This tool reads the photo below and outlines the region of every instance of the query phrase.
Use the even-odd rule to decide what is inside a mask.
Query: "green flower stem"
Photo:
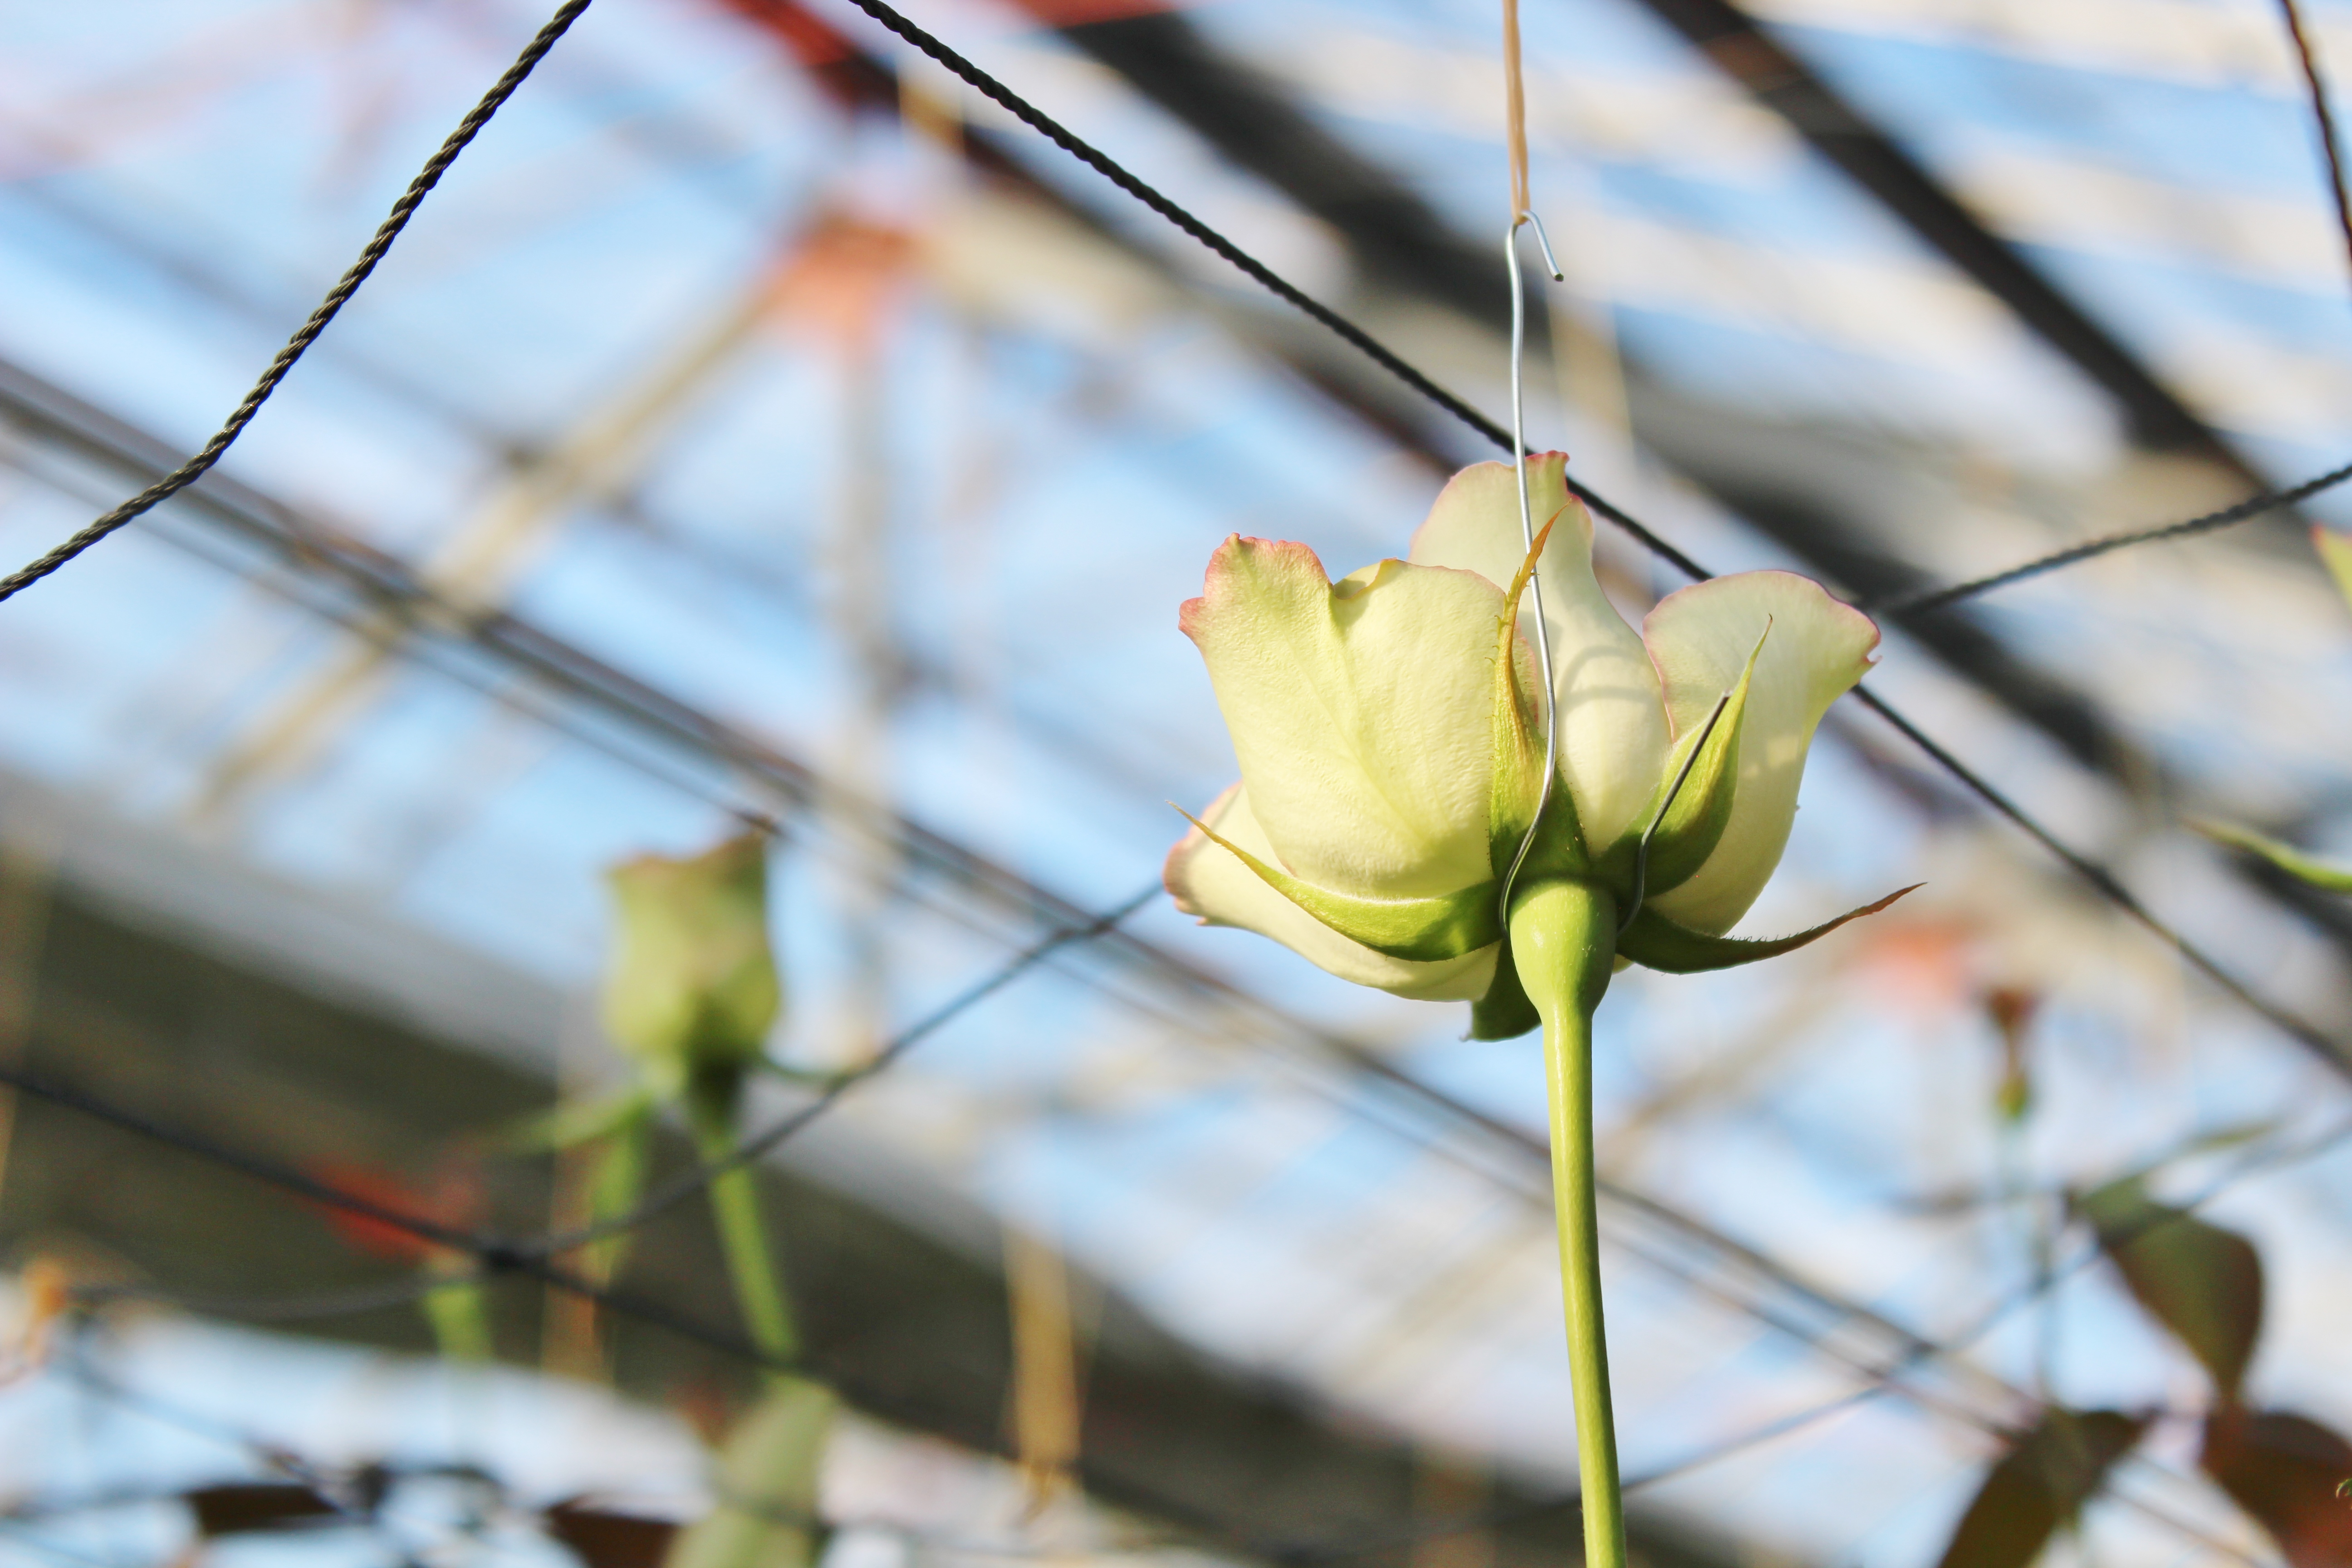
[[[797,1334],[771,1247],[759,1201],[754,1167],[747,1164],[731,1168],[711,1181],[709,1194],[740,1314],[749,1335],[759,1350],[781,1361],[796,1357],[799,1348]],[[737,1141],[735,1108],[740,1096],[731,1085],[722,1089],[700,1085],[688,1089],[685,1106],[700,1157],[708,1163],[730,1156]],[[782,1372],[771,1371],[770,1382],[786,1377]]]
[[[1586,1568],[1626,1568],[1627,1554],[1606,1350],[1598,1242],[1591,1088],[1591,1020],[1612,973],[1617,903],[1606,890],[1575,880],[1553,879],[1521,889],[1514,899],[1510,920],[1512,952],[1523,987],[1541,1016],[1545,1041],[1553,1175],[1577,1430]]]

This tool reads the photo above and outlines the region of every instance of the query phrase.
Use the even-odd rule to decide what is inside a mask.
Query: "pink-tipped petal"
[[[1185,605],[1181,624],[1202,651],[1259,821],[1277,852],[1271,857],[1295,875],[1341,893],[1384,899],[1443,896],[1489,879],[1488,818],[1492,778],[1491,668],[1502,592],[1474,574],[1386,560],[1333,584],[1307,547],[1233,537],[1213,556],[1202,596]]]

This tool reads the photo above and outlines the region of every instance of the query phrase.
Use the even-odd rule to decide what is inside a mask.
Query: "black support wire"
[[[521,1243],[518,1249],[532,1257],[551,1257],[629,1232],[701,1192],[719,1177],[763,1157],[823,1116],[854,1088],[889,1069],[922,1041],[1062,949],[1102,937],[1161,893],[1157,881],[1087,924],[1065,926],[1035,942],[898,1034],[869,1060],[830,1079],[813,1102],[785,1116],[768,1128],[743,1140],[724,1156],[689,1169],[646,1197],[627,1212],[601,1222]]]
[[[1498,428],[1433,383],[1370,337],[1300,293],[1195,219],[1113,163],[1106,157],[1061,129],[990,79],[986,79],[952,53],[907,23],[886,6],[871,4],[866,0],[853,0],[865,9],[946,64],[1008,108],[1102,173],[1181,227],[1283,298],[1302,309],[1328,327],[1332,329],[1423,394],[1431,397],[1475,428],[1493,438],[1500,436]],[[1580,484],[1576,487],[1594,509],[1625,527],[1658,555],[1696,578],[1707,575],[1697,563],[1650,531],[1636,521],[1604,499],[1587,490]],[[485,1258],[485,1268],[495,1272],[519,1268],[549,1279],[546,1269],[531,1266],[530,1260],[519,1258],[511,1247],[488,1244],[476,1254]],[[1992,799],[1995,805],[2025,826],[2046,844],[2064,854],[2063,848],[2045,834],[2037,831],[2013,805]],[[2122,889],[2102,872],[2093,879],[2102,892],[2112,896]],[[2098,869],[2094,864],[2067,854],[2069,864],[2087,875]],[[192,480],[203,469],[199,468],[170,489],[145,503],[150,506]],[[1980,794],[1986,794],[1990,787],[1981,781],[1963,772],[1958,776]],[[1948,765],[1955,765],[1948,754],[1931,747],[1930,754]],[[550,1278],[550,1282],[567,1289],[578,1289],[581,1283]],[[1895,717],[1884,705],[1864,694],[1870,704],[1891,719]],[[1926,745],[1924,737],[1906,724],[1900,724],[1911,737]],[[2136,915],[2153,925],[2155,921],[2143,910],[2135,910]],[[2232,986],[2233,992],[2242,999],[2252,1000],[2242,987]],[[581,5],[566,8],[575,15],[586,1],[581,0]],[[610,1301],[617,1310],[630,1310],[617,1301]],[[2186,950],[2186,945],[2176,935],[2173,940]],[[396,1223],[379,1214],[378,1218],[387,1223]],[[314,1193],[315,1201],[331,1201]],[[248,422],[252,415],[247,410],[242,416]],[[207,468],[211,459],[203,459],[199,458]],[[283,371],[281,367],[276,374],[282,378]],[[1066,933],[1066,937],[1074,938],[1076,933]],[[169,478],[158,483],[170,484]],[[41,1092],[37,1089],[29,1089],[29,1092]],[[219,454],[215,451],[212,456],[215,460]],[[608,1294],[599,1299],[611,1300]],[[2272,1013],[2274,1022],[2278,1016]],[[293,351],[299,356],[299,348]],[[708,1338],[698,1334],[693,1337]]]
[[[800,1361],[771,1355],[740,1335],[703,1322],[649,1297],[604,1285],[498,1237],[484,1236],[388,1205],[268,1157],[229,1146],[194,1131],[172,1125],[12,1064],[0,1064],[0,1085],[173,1148],[317,1205],[374,1222],[437,1247],[471,1256],[480,1265],[480,1277],[514,1273],[528,1276],[732,1357],[772,1370],[807,1375]],[[425,1280],[424,1289],[465,1280],[462,1276]]]
[[[1930,737],[1867,687],[1856,687],[1853,697],[1883,719],[1995,811],[2047,849],[2116,908],[2165,942],[2229,995],[2297,1042],[2340,1076],[2352,1077],[2352,1060],[2329,1035],[2253,992],[2210,955],[2157,915],[2105,867],[2067,845],[2016,801]]]
[[[1900,618],[1940,609],[2003,587],[2111,552],[2147,543],[2179,539],[2220,531],[2273,511],[2289,508],[2352,479],[2352,464],[2346,464],[2283,491],[2263,493],[2207,514],[2164,525],[2120,532],[2063,549],[2000,572],[1883,604],[1864,604],[1862,608]]]
[[[502,616],[482,619],[440,599],[395,561],[357,544],[216,474],[184,499],[268,546],[285,563],[338,577],[364,599],[458,633],[508,667],[648,732],[769,782],[789,801],[804,801],[819,783],[805,769],[701,713],[636,685],[578,650]],[[1392,1089],[1457,1126],[1543,1163],[1544,1143],[1400,1071],[1361,1044],[1321,1030],[1145,942],[1129,940],[1115,953],[1175,985],[1187,997],[1244,1009],[1257,1021],[1351,1069],[1367,1082]],[[1811,1312],[1840,1321],[1863,1321],[1906,1344],[1916,1341],[1906,1330],[1810,1284],[1776,1261],[1646,1194],[1603,1182],[1603,1194],[1612,1204],[1792,1293]],[[0,405],[89,455],[163,472],[158,446],[21,372],[0,363]],[[1089,925],[1097,917],[900,818],[891,839],[914,859],[933,864],[997,906],[1073,928]],[[1730,1305],[1802,1339],[1803,1327],[1755,1303],[1727,1296]],[[632,752],[616,752],[625,761],[650,762]],[[1094,938],[1097,942],[1118,940],[1113,930]],[[1687,1265],[1663,1264],[1687,1278]]]
[[[882,0],[847,1],[1255,280],[1366,353],[1384,369],[1507,452],[1513,447],[1509,434],[1347,320],[1297,289],[1187,210],[1094,147]],[[2071,848],[2016,803],[1927,737],[1876,694],[1858,687],[1853,694],[1921,748],[1972,793],[2051,850],[2101,894],[2168,942],[2232,996],[2308,1048],[2338,1075],[2352,1079],[2352,1056],[2315,1026],[2258,997],[2202,949],[2152,913],[2099,863]],[[1716,575],[1633,517],[1570,476],[1568,487],[1595,510],[1617,522],[1650,552],[1696,581]]]
[[[585,1278],[553,1278],[551,1260],[606,1237],[628,1234],[700,1193],[721,1175],[758,1161],[807,1129],[858,1086],[890,1069],[922,1042],[1066,947],[1098,939],[1159,895],[1156,882],[1084,926],[1064,926],[1034,943],[900,1032],[869,1060],[828,1080],[814,1100],[744,1139],[725,1155],[684,1170],[624,1214],[576,1229],[517,1239],[493,1238],[417,1216],[270,1161],[243,1155],[194,1133],[173,1130],[64,1085],[48,1083],[15,1068],[0,1068],[0,1082],[208,1159],[320,1204],[395,1228],[474,1258],[474,1268],[446,1275],[416,1274],[372,1285],[269,1298],[208,1296],[135,1284],[97,1286],[76,1293],[87,1303],[129,1298],[163,1301],[188,1310],[266,1321],[290,1322],[345,1317],[406,1304],[447,1286],[482,1283],[502,1272],[531,1272],[561,1289],[584,1293]]]
[[[1360,327],[1287,281],[1213,227],[1075,133],[881,0],[848,0],[852,4],[1054,143],[1275,295],[1353,346],[1407,386],[1501,449],[1511,449],[1509,433]],[[1655,554],[1696,580],[1713,575],[1647,526],[1570,475],[1566,486],[1590,507],[1617,523]]]
[[[2306,86],[2317,138],[2327,172],[2330,193],[2347,248],[2347,260],[2352,260],[2352,192],[2348,192],[2341,147],[2327,89],[2314,44],[2307,33],[2297,0],[2279,0],[2280,7]]]
[[[592,1],[566,0],[420,170],[352,265],[279,352],[224,424],[194,456],[126,501],[106,512],[46,554],[0,580],[0,602],[48,575],[123,526],[194,483],[219,461],[295,365],[377,267],[425,198],[467,146],[500,109]]]

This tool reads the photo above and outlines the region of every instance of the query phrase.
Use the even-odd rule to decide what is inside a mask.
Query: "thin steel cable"
[[[1681,1477],[1885,1395],[1911,1394],[1895,1381],[1932,1355],[1961,1352],[2011,1314],[2033,1304],[2115,1247],[2172,1221],[2169,1212],[2151,1215],[2108,1242],[2091,1245],[2062,1266],[2008,1292],[1957,1334],[1911,1345],[1883,1367],[1866,1373],[1873,1379],[1865,1385],[1773,1419],[1641,1474],[1624,1484],[1627,1494]],[[1348,1541],[1295,1545],[1278,1554],[1282,1560],[1303,1563],[1339,1562],[1384,1550],[1522,1521],[1580,1507],[1578,1495],[1571,1494],[1485,1510]],[[2352,1119],[2314,1136],[2250,1154],[2170,1208],[2193,1214],[2242,1181],[2319,1157],[2352,1141]]]
[[[703,1190],[718,1177],[760,1159],[818,1120],[855,1088],[893,1067],[919,1044],[1066,946],[1090,942],[1106,934],[1161,893],[1157,881],[1084,926],[1066,926],[1036,942],[900,1033],[870,1060],[832,1079],[814,1101],[743,1141],[726,1155],[680,1173],[623,1215],[515,1245],[521,1254],[536,1258],[551,1257],[631,1231]]]
[[[436,1276],[418,1274],[373,1285],[274,1298],[208,1296],[141,1285],[105,1285],[76,1292],[86,1302],[127,1298],[163,1301],[194,1311],[260,1321],[292,1321],[345,1316],[408,1303],[446,1286],[476,1283],[635,1229],[705,1189],[715,1178],[765,1156],[817,1121],[855,1088],[890,1068],[923,1041],[1062,949],[1105,935],[1161,892],[1156,882],[1086,925],[1064,927],[1035,942],[902,1031],[869,1061],[830,1080],[815,1100],[740,1142],[729,1154],[683,1171],[625,1214],[572,1230],[519,1239],[488,1237],[412,1215],[268,1161],[238,1154],[189,1133],[175,1132],[60,1085],[16,1087],[229,1165],[254,1178],[298,1191],[300,1195],[474,1256],[481,1266],[469,1272]],[[0,1082],[16,1082],[7,1069],[0,1069]],[[561,1289],[575,1289],[564,1280],[550,1279]]]
[[[431,1242],[473,1254],[482,1261],[482,1277],[516,1271],[598,1301],[607,1309],[664,1328],[753,1365],[810,1376],[805,1363],[769,1353],[741,1336],[728,1334],[645,1298],[595,1284],[497,1238],[478,1237],[348,1192],[268,1158],[227,1147],[200,1134],[173,1127],[13,1067],[0,1066],[0,1082],[323,1205],[376,1221]],[[1897,1371],[1943,1348],[1914,1335],[1911,1345],[1884,1372],[1864,1369],[1881,1387],[1938,1413],[1990,1429],[1986,1419],[1891,1380]],[[1831,1409],[1781,1418],[1722,1447],[1682,1459],[1642,1482],[1651,1484],[1774,1436]],[[1299,1548],[1266,1547],[1261,1554],[1276,1557],[1301,1555]],[[2135,1504],[2160,1521],[2181,1529],[2180,1522],[2144,1504]],[[1536,1512],[1560,1504],[1522,1505]]]
[[[2352,1076],[2352,1061],[2336,1041],[2316,1027],[2257,994],[2199,946],[2155,914],[2106,868],[2065,844],[2002,790],[1981,776],[1866,687],[1857,686],[1852,694],[1985,802],[2057,858],[2110,903],[2167,943],[2225,993],[2300,1044],[2340,1076]]]
[[[1554,280],[1564,281],[1540,219],[1521,205],[1507,230],[1504,242],[1511,305],[1510,358],[1511,455],[1526,565],[1524,571],[1535,621],[1545,735],[1541,780],[1534,812],[1502,880],[1497,903],[1498,925],[1508,932],[1514,886],[1547,818],[1555,788],[1559,746],[1559,721],[1554,666],[1528,487],[1523,397],[1526,303],[1517,237],[1522,225],[1533,227]],[[1507,0],[1507,59],[1513,116],[1519,115],[1519,83],[1516,0]],[[1525,178],[1524,125],[1515,117],[1513,186],[1516,200],[1524,200]]]
[[[2306,32],[2297,0],[2280,0],[2280,6],[2306,84],[2315,126],[2329,178],[2330,192],[2347,248],[2347,262],[2352,262],[2352,194],[2347,194],[2344,163],[2330,100],[2314,45]]]
[[[1305,297],[1216,237],[1195,220],[1192,220],[1171,203],[1165,203],[1163,198],[1153,200],[1156,195],[1129,176],[1121,177],[1124,174],[1099,154],[1066,132],[1056,135],[1053,133],[1059,129],[1034,113],[1022,113],[1023,105],[1016,100],[992,91],[989,95],[997,99],[1018,115],[1046,133],[1067,150],[1087,162],[1150,205],[1158,210],[1201,240],[1276,292],[1339,333],[1408,383],[1485,434],[1492,437],[1498,434],[1492,425],[1443,391],[1370,338]],[[1692,575],[1703,577],[1707,574],[1687,557],[1651,533],[1640,524],[1603,500],[1591,494],[1571,481],[1572,487],[1597,510],[1626,527],[1659,555]],[[924,36],[920,36],[887,7],[870,3],[866,0],[852,0],[869,13],[921,47]],[[952,51],[944,51],[944,45],[934,48],[927,47],[926,51],[955,68],[961,57],[952,57]],[[499,1248],[498,1268],[514,1267],[513,1255],[509,1248]],[[2031,829],[2031,826],[2012,805],[2006,813]],[[1969,774],[1963,778],[1983,794],[1985,786]],[[2089,864],[2071,856],[2065,856],[2079,871]],[[1924,743],[1924,738],[1906,725],[1902,725],[1912,738]],[[402,1224],[400,1219],[386,1215],[375,1215],[386,1223]],[[1874,699],[1871,704],[1887,717],[1894,717],[1889,711]],[[2053,849],[2061,848],[2055,842],[2043,835],[2036,834]],[[2109,878],[2107,885],[2102,888],[2102,891],[2119,890]],[[2244,998],[2248,994],[2241,988],[2231,986],[2234,993]],[[1931,749],[1930,754],[1938,756],[1939,761],[1948,762],[1947,757]],[[976,74],[959,69],[958,75],[965,75],[969,80]],[[11,587],[0,593],[0,598],[16,590]],[[2152,918],[2140,911],[2140,919],[2152,921]],[[571,9],[584,8],[585,0],[580,0],[580,5]],[[332,1201],[321,1195],[313,1194],[320,1201]],[[974,82],[985,90],[985,82]],[[564,1284],[561,1280],[551,1282]]]
[[[2347,464],[2283,491],[2263,493],[2221,510],[2170,524],[2121,532],[2058,551],[1998,573],[1900,599],[1861,605],[1871,612],[1902,618],[1937,609],[2081,562],[2133,546],[2214,531],[2300,502],[2352,479],[2352,464]]]
[[[1352,344],[1404,383],[1502,448],[1514,450],[1511,434],[1452,395],[1358,327],[1296,288],[1207,225],[880,0],[847,1],[1252,279]],[[2339,1073],[2352,1078],[2352,1059],[2315,1026],[2257,997],[2199,947],[2155,916],[2105,868],[2068,847],[2013,801],[1928,738],[1875,694],[1857,686],[1853,693],[2001,815],[2011,819],[2133,918],[2160,937],[2231,995],[2318,1054]],[[1696,581],[1715,574],[1570,475],[1568,487],[1596,511],[1616,522],[1652,552]]]
[[[194,1314],[254,1322],[293,1323],[354,1316],[412,1303],[445,1287],[479,1283],[489,1278],[490,1270],[478,1268],[450,1275],[428,1275],[422,1271],[371,1285],[273,1296],[210,1294],[177,1290],[143,1283],[104,1284],[78,1287],[71,1292],[75,1302],[97,1308],[119,1300],[153,1302]]]
[[[1401,382],[1502,450],[1510,449],[1509,433],[1355,324],[1288,282],[1216,230],[1050,117],[952,48],[880,0],[847,1],[1261,286],[1352,345]],[[1696,580],[1713,575],[1665,540],[1570,475],[1567,487],[1591,508],[1626,530],[1652,552]]]
[[[0,601],[5,601],[54,572],[123,526],[199,479],[228,450],[295,365],[376,268],[440,178],[592,1],[566,0],[426,163],[396,202],[354,262],[279,352],[225,423],[194,457],[152,485],[100,517],[46,554],[0,580]]]
[[[265,1156],[229,1147],[200,1133],[165,1123],[11,1064],[0,1064],[0,1084],[194,1156],[319,1205],[366,1218],[433,1244],[474,1256],[487,1275],[520,1273],[752,1364],[807,1376],[807,1366],[799,1360],[772,1355],[743,1337],[706,1323],[651,1298],[597,1283],[497,1237],[479,1235],[382,1204]]]

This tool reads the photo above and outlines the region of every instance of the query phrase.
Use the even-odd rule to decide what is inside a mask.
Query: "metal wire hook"
[[[1512,450],[1524,546],[1530,560],[1528,587],[1535,614],[1546,734],[1543,774],[1536,810],[1501,885],[1499,910],[1502,926],[1507,933],[1510,901],[1517,877],[1531,849],[1555,788],[1559,741],[1552,664],[1539,564],[1534,563],[1535,533],[1526,467],[1523,407],[1525,331],[1525,300],[1517,237],[1521,226],[1532,226],[1548,269],[1555,281],[1565,281],[1540,219],[1531,210],[1522,209],[1515,216],[1506,234],[1504,246],[1510,285],[1511,314],[1510,386]]]

